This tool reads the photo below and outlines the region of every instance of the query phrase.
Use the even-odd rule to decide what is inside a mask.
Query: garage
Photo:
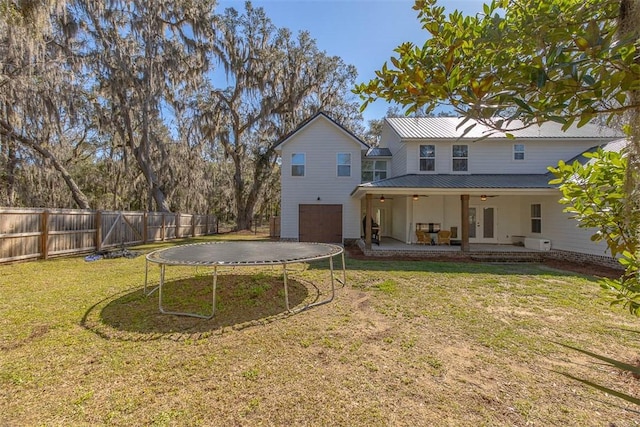
[[[304,242],[342,243],[343,236],[342,233],[342,205],[337,204],[325,205],[301,205],[299,207],[299,241]]]

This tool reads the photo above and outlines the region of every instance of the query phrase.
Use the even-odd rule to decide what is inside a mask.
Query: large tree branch
[[[6,137],[22,145],[35,151],[44,158],[50,161],[54,168],[59,172],[70,191],[74,200],[80,209],[90,209],[90,204],[88,199],[80,189],[71,175],[60,161],[56,157],[53,153],[40,143],[24,135],[17,133],[9,123],[0,119],[0,133]]]

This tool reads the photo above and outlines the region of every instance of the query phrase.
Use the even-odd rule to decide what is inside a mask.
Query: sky
[[[262,7],[267,15],[277,27],[287,27],[295,33],[306,29],[317,42],[318,47],[329,55],[341,57],[346,64],[354,65],[358,71],[358,83],[367,82],[375,77],[375,72],[394,55],[393,49],[407,41],[421,45],[428,38],[428,32],[422,29],[416,13],[412,8],[414,0],[252,0],[253,7]],[[452,12],[457,9],[467,14],[474,14],[482,10],[482,0],[440,0],[438,4],[445,7],[447,12]],[[366,123],[370,120],[383,118],[390,105],[383,101],[378,101],[367,107],[363,114]],[[239,10],[244,10],[244,0],[218,0],[218,8],[234,7]]]

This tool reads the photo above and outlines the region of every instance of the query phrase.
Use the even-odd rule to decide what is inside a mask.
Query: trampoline
[[[346,281],[344,250],[341,246],[322,243],[279,242],[237,241],[235,242],[212,242],[177,246],[159,250],[150,253],[146,256],[144,294],[148,296],[157,290],[159,311],[164,314],[196,317],[206,319],[212,319],[215,313],[216,291],[219,267],[268,266],[282,265],[284,291],[286,307],[289,312],[299,311],[330,302],[335,298],[335,280],[344,285]],[[170,311],[163,309],[163,288],[165,280],[165,270],[166,266],[186,266],[213,268],[212,298],[211,314],[205,314]],[[292,264],[309,262],[328,258],[329,262],[330,272],[331,294],[329,298],[308,304],[296,310],[292,310],[289,305],[287,265]],[[160,268],[159,284],[152,289],[148,290],[148,279],[149,263],[159,264]],[[342,279],[335,277],[333,258],[341,255],[342,265]]]

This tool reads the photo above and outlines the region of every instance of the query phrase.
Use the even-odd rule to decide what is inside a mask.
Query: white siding
[[[392,158],[389,178],[406,174],[407,173],[407,151],[406,144],[402,143],[398,135],[387,125],[385,125],[382,130],[381,139],[379,146],[381,148],[389,148],[392,154]]]
[[[432,172],[420,172],[419,167],[419,146],[425,144],[435,145],[436,151],[436,173],[443,174],[451,173],[452,161],[452,144],[465,144],[469,146],[469,172],[478,174],[509,173],[535,174],[546,173],[548,166],[556,166],[559,160],[568,160],[593,147],[597,143],[587,140],[562,140],[561,142],[544,140],[518,140],[485,140],[476,142],[470,141],[436,141],[432,140],[418,141],[411,141],[406,143],[405,159],[400,159],[401,166],[406,165],[407,173],[411,174]],[[519,161],[513,160],[513,147],[516,143],[525,145],[525,159]]]
[[[348,239],[360,238],[360,202],[350,197],[351,192],[361,181],[361,151],[363,147],[356,140],[323,116],[318,116],[295,134],[281,146],[282,169],[281,174],[281,239],[298,239],[299,233],[298,205],[303,204],[343,204],[343,238]],[[291,177],[291,157],[292,153],[306,153],[305,177]],[[337,153],[351,153],[351,177],[337,177]]]
[[[562,212],[565,206],[558,203],[559,197],[551,197],[539,198],[531,203],[541,203],[542,225],[542,237],[550,240],[552,249],[562,250],[604,256],[611,256],[610,252],[604,242],[594,242],[589,239],[597,230],[579,228],[576,220],[571,219],[569,214]],[[528,220],[530,219],[530,206],[528,202],[523,208],[526,212],[526,216]],[[541,236],[528,233],[530,237]],[[528,231],[530,231],[529,221],[527,223]]]

